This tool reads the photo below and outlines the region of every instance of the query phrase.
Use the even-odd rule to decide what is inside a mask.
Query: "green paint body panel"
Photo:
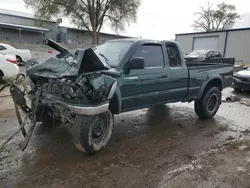
[[[130,48],[124,57],[115,69],[115,71],[120,72],[121,76],[116,78],[118,82],[118,91],[116,97],[119,99],[117,103],[118,107],[117,114],[122,112],[134,110],[149,107],[156,104],[163,104],[171,102],[190,101],[200,98],[207,85],[215,82],[218,87],[220,84],[222,89],[231,85],[233,76],[233,64],[217,63],[207,63],[203,62],[197,64],[185,62],[184,56],[178,43],[174,41],[157,41],[134,39],[134,43]],[[143,69],[127,70],[127,64],[138,47],[145,44],[154,44],[161,45],[162,47],[164,59],[164,67],[146,69],[148,68]],[[166,46],[166,44],[175,45],[179,52],[181,60],[181,65],[177,67],[170,67]],[[123,40],[125,39],[119,39],[115,41]]]

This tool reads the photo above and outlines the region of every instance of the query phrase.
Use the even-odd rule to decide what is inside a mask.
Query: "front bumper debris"
[[[41,97],[41,102],[46,105],[50,106],[59,105],[65,108],[67,108],[73,113],[81,115],[95,115],[103,113],[107,111],[109,107],[109,103],[108,102],[101,104],[87,104],[87,105],[68,103],[70,102],[64,102],[64,101],[53,98],[52,95],[47,94],[46,99],[45,97]]]
[[[36,113],[38,108],[38,104],[40,100],[41,90],[41,88],[38,88],[36,94],[36,98],[37,99],[32,102],[32,108],[27,105],[27,102],[25,97],[26,93],[24,85],[25,77],[26,76],[22,74],[18,74],[14,81],[10,84],[7,84],[0,89],[0,93],[5,88],[9,86],[10,86],[10,93],[12,97],[14,104],[15,109],[17,118],[19,123],[21,132],[24,138],[24,140],[20,143],[20,147],[23,151],[25,149],[27,145],[34,130],[36,123]],[[20,115],[20,110],[22,111],[24,115],[24,119],[22,121],[21,113]]]
[[[103,113],[107,111],[109,107],[109,103],[104,104],[95,106],[90,106],[86,107],[80,106],[75,106],[69,105],[67,106],[73,113],[81,115],[95,115]]]

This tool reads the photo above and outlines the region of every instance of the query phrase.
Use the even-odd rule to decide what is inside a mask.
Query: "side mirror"
[[[133,58],[129,63],[129,69],[144,69],[145,67],[145,62],[144,58],[140,57],[136,57],[138,58]]]

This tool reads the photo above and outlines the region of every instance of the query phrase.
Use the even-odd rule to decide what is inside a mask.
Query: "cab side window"
[[[132,58],[134,58],[139,57],[144,58],[145,62],[145,68],[155,68],[162,67],[164,66],[164,62],[163,53],[161,45],[151,44],[148,44],[141,46],[137,49]]]
[[[168,44],[166,45],[169,61],[170,67],[176,67],[181,66],[181,60],[178,48],[173,44]]]

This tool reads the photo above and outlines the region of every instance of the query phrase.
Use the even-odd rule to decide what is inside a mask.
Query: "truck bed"
[[[196,99],[199,94],[201,90],[202,84],[203,86],[205,82],[209,82],[209,80],[211,77],[211,75],[220,75],[222,79],[222,84],[223,82],[222,88],[228,87],[231,85],[233,77],[233,66],[232,64],[224,63],[219,63],[199,62],[187,62],[186,60],[186,64],[188,69],[189,78],[187,100],[192,100]]]

